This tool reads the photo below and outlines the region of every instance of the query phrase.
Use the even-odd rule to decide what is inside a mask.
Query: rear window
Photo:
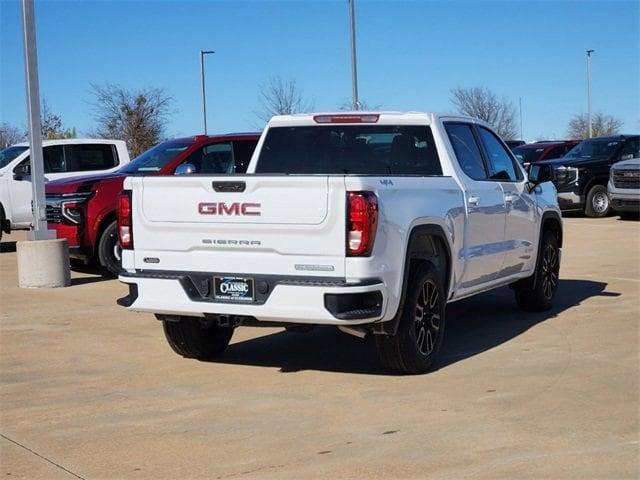
[[[321,126],[289,127],[274,127],[269,129],[260,153],[256,167],[256,173],[280,174],[355,174],[441,176],[442,170],[430,128],[426,126],[360,125],[326,125]]]

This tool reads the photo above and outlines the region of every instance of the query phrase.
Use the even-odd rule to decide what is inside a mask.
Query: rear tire
[[[597,218],[606,217],[611,211],[611,206],[606,187],[602,185],[594,185],[589,191],[586,198],[585,213],[588,217]]]
[[[431,367],[440,349],[443,340],[445,327],[445,311],[446,297],[441,274],[431,263],[422,263],[410,277],[398,329],[395,335],[375,335],[376,347],[380,361],[385,368],[401,373],[410,374],[424,373]]]
[[[523,311],[536,312],[548,310],[552,307],[554,297],[557,289],[560,263],[560,253],[557,238],[553,231],[547,230],[543,234],[541,247],[534,274],[529,278],[516,283],[513,288],[517,304]]]
[[[117,277],[121,271],[121,250],[118,243],[117,222],[113,220],[104,230],[100,238],[98,245],[98,259],[101,266],[110,274]]]
[[[163,321],[163,329],[168,343],[175,352],[183,357],[203,360],[212,358],[217,356],[225,350],[229,343],[233,334],[234,328],[230,327],[222,327],[212,322],[207,322],[198,318],[185,316],[177,317],[170,317],[179,321],[168,320],[166,316],[158,315],[157,318]]]

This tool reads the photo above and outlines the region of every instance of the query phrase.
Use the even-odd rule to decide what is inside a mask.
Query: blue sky
[[[333,110],[351,98],[347,1],[206,1],[36,1],[37,33],[41,92],[52,110],[61,115],[65,124],[82,134],[94,127],[89,104],[91,83],[116,83],[131,89],[152,86],[165,88],[176,100],[168,131],[169,136],[186,135],[202,132],[199,80],[199,49],[214,49],[217,53],[206,58],[209,132],[248,131],[260,124],[254,112],[260,108],[259,89],[272,75],[295,78],[305,97],[314,101],[316,110]],[[501,1],[497,2],[419,1],[356,1],[359,84],[361,99],[385,109],[451,111],[450,88],[458,86],[486,86],[517,104],[522,97],[524,138],[563,137],[570,116],[586,110],[585,50],[593,47],[593,108],[624,120],[624,132],[640,132],[639,106],[639,1]],[[26,126],[25,90],[19,1],[0,0],[0,121]]]

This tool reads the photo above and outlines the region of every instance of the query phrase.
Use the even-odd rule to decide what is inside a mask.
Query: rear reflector
[[[372,192],[348,192],[348,209],[347,216],[348,220],[347,231],[346,248],[347,256],[369,256],[372,251],[377,228],[378,210],[378,204],[376,195]]]
[[[118,198],[117,221],[119,242],[122,249],[133,249],[132,215],[131,200],[131,190],[123,190],[120,194]]]
[[[315,122],[323,124],[330,123],[377,123],[379,119],[379,114],[345,114],[343,115],[317,115],[313,117]]]

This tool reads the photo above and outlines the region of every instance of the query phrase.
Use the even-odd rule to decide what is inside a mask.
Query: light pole
[[[592,111],[591,88],[591,60],[592,56],[590,55],[596,50],[590,49],[586,50],[587,56],[587,85],[588,107],[588,132],[589,138],[592,138]]]
[[[32,195],[32,227],[28,235],[28,241],[17,241],[16,246],[19,287],[24,288],[62,287],[70,285],[68,245],[66,239],[56,239],[55,231],[49,231],[47,227],[45,193],[45,187],[40,110],[39,83],[38,75],[34,0],[22,0],[22,25],[24,49],[27,106],[29,130],[29,140]]]
[[[213,54],[216,52],[212,50],[200,50],[200,63],[201,77],[202,99],[203,123],[204,133],[206,136],[207,132],[207,125],[206,102],[205,82],[204,61],[204,56],[208,54]]]
[[[358,95],[357,67],[356,50],[355,27],[355,17],[354,4],[355,0],[348,0],[349,6],[350,30],[351,63],[352,69],[352,107],[354,111],[359,111],[360,105]]]
[[[522,100],[520,96],[519,98],[519,102],[520,130],[520,140],[524,140],[523,131],[522,111]]]
[[[42,240],[55,238],[54,232],[48,232],[45,207],[44,172],[42,146],[41,120],[37,58],[34,11],[34,0],[22,0],[22,11],[26,86],[29,127],[29,133],[32,195],[33,227],[29,234],[29,240]]]

